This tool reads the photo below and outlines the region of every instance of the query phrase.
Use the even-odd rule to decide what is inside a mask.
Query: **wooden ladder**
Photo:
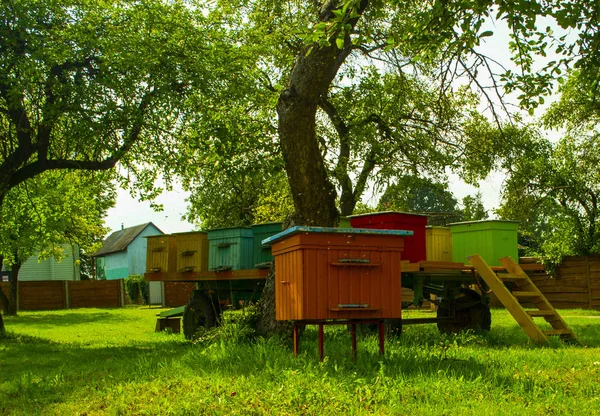
[[[500,260],[507,273],[495,273],[479,255],[474,255],[468,258],[478,274],[482,277],[491,290],[507,309],[528,336],[536,343],[549,343],[548,336],[559,336],[561,340],[579,342],[574,334],[569,328],[566,323],[542,293],[535,285],[528,276],[511,257],[505,257]],[[542,330],[534,323],[534,318],[543,318],[552,326],[553,330]],[[520,302],[533,304],[538,310],[525,310]],[[512,292],[504,285],[508,282],[514,283],[515,287]]]

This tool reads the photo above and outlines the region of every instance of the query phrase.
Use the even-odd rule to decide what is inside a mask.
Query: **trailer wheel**
[[[457,309],[454,322],[440,322],[437,324],[440,331],[444,333],[456,333],[470,329],[476,332],[489,331],[491,327],[491,313],[489,307],[481,303],[481,296],[476,292],[467,288],[461,288],[458,294],[455,298],[455,304]],[[437,313],[437,318],[444,318],[452,316],[452,306],[447,302],[442,302],[439,306]],[[472,302],[480,302],[468,307],[460,307]]]
[[[190,340],[195,338],[197,332],[200,327],[211,328],[218,325],[221,312],[220,304],[217,298],[202,294],[191,297],[186,305],[183,316],[183,329],[185,337]]]

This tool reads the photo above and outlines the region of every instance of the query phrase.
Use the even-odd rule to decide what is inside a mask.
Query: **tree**
[[[449,191],[447,182],[437,182],[431,179],[414,176],[405,176],[398,179],[396,183],[388,187],[380,199],[377,210],[382,211],[397,211],[418,213],[428,215],[428,224],[445,226],[449,223],[460,221],[482,220],[488,217],[487,212],[484,208],[479,192],[475,196],[467,195],[462,200],[463,209],[459,208],[457,198]]]
[[[176,140],[190,112],[209,111],[210,101],[206,92],[218,90],[220,76],[236,67],[235,62],[229,62],[227,51],[233,47],[225,45],[218,52],[218,34],[208,35],[201,10],[189,8],[182,2],[152,1],[132,1],[104,2],[63,0],[55,2],[26,1],[5,3],[0,10],[0,30],[3,39],[0,49],[0,206],[10,189],[45,171],[63,169],[106,170],[121,162],[121,182],[137,181],[141,189],[151,194],[157,172],[166,172],[176,160]]]
[[[15,187],[7,194],[0,213],[0,257],[5,265],[11,266],[10,286],[8,296],[0,289],[0,301],[8,314],[16,314],[17,283],[20,267],[31,255],[38,253],[41,258],[54,257],[60,260],[63,255],[61,244],[78,245],[85,252],[91,252],[99,246],[106,231],[103,225],[107,210],[115,204],[115,190],[106,174],[74,172],[46,172]]]
[[[396,183],[388,187],[380,199],[377,210],[382,211],[395,211],[419,213],[428,215],[428,223],[431,225],[444,225],[448,222],[453,222],[459,220],[459,211],[457,205],[457,201],[453,194],[449,191],[447,183],[432,181],[434,180],[413,176],[405,176],[398,179]]]
[[[274,125],[283,130],[282,112],[294,117],[296,112],[285,110],[288,105],[298,105],[300,113],[308,111],[307,119],[290,121],[290,135],[303,135],[302,131],[311,130],[312,144],[290,138],[289,145],[280,133],[280,147],[302,145],[286,157],[286,150],[282,152],[288,179],[295,176],[291,171],[302,172],[303,178],[290,186],[293,195],[304,195],[307,208],[323,197],[314,190],[321,189],[330,194],[329,202],[318,212],[335,217],[332,206],[339,191],[340,214],[349,216],[369,185],[374,183],[381,187],[396,176],[426,172],[438,175],[447,166],[457,167],[470,146],[470,157],[480,147],[479,142],[489,139],[489,122],[477,111],[478,97],[466,88],[452,91],[434,78],[437,61],[419,63],[392,48],[381,28],[365,20],[353,33],[347,33],[349,42],[339,38],[334,45],[322,37],[337,29],[338,20],[315,24],[312,33],[306,26],[306,21],[333,16],[337,3],[328,1],[322,10],[312,3],[289,1],[287,5],[253,2],[223,1],[211,11],[210,18],[215,21],[225,20],[231,37],[244,42],[242,50],[250,50],[246,79],[255,79],[251,88],[244,88],[244,100],[239,99],[240,88],[235,90],[233,99],[227,100],[228,108],[232,107],[236,125],[241,125],[237,118],[248,119],[247,114],[253,114],[252,122],[256,122],[257,108],[261,108],[268,137]],[[328,53],[340,57],[337,67],[321,93],[301,98],[296,104],[292,104],[286,92],[297,94],[300,90],[295,87],[284,90],[289,82],[306,82],[302,95],[318,84],[316,80],[327,72],[323,67],[315,69],[315,74],[302,72],[307,59],[306,68],[318,64],[320,54],[330,65],[335,59],[327,60]],[[385,27],[394,14],[388,10],[379,14],[378,6],[368,12]],[[274,97],[278,104],[278,123],[270,118],[269,109]],[[301,102],[316,98],[313,112]],[[291,69],[303,75],[295,81]],[[246,102],[246,110],[239,111],[241,101]],[[316,180],[318,175],[326,177],[324,184]],[[199,130],[208,135],[212,132],[202,126]],[[253,129],[236,129],[245,134]],[[376,45],[371,49],[365,47],[370,43]],[[408,8],[414,13],[414,4]],[[308,32],[304,37],[297,33]]]
[[[482,196],[480,192],[476,192],[475,196],[469,195],[465,196],[462,200],[463,207],[461,211],[461,216],[463,221],[472,221],[483,220],[488,218],[488,212],[486,211],[482,201]]]
[[[559,101],[551,105],[542,120],[546,128],[564,129],[563,137],[555,144],[537,135],[523,144],[521,152],[506,159],[506,166],[510,174],[503,191],[503,204],[499,213],[506,218],[512,217],[521,221],[521,236],[529,254],[538,255],[550,263],[558,264],[564,255],[586,255],[600,251],[600,226],[598,218],[598,199],[600,195],[600,175],[597,152],[600,136],[599,126],[600,118],[600,100],[596,90],[590,89],[589,78],[582,70],[574,70],[560,87],[561,96]]]
[[[486,56],[476,50],[482,39],[493,35],[492,31],[482,30],[484,23],[494,11],[496,19],[505,21],[512,33],[513,41],[510,46],[514,53],[513,61],[523,69],[523,76],[507,71],[502,76],[509,90],[520,88],[524,91],[520,98],[523,104],[533,108],[542,101],[535,101],[540,94],[549,92],[552,79],[560,74],[560,67],[576,60],[584,68],[597,68],[597,10],[585,2],[576,2],[567,10],[560,1],[540,3],[472,2],[447,2],[435,1],[423,6],[422,2],[381,3],[364,0],[349,0],[344,2],[326,1],[318,11],[313,11],[313,24],[300,49],[278,101],[279,134],[282,151],[298,217],[303,223],[329,225],[336,223],[337,215],[334,208],[335,190],[328,177],[316,130],[317,110],[321,102],[327,99],[333,82],[344,64],[353,54],[363,52],[365,57],[375,56],[377,52],[391,50],[405,59],[400,68],[410,68],[416,72],[422,64],[441,62],[441,69],[436,73],[440,80],[439,89],[444,92],[456,77],[462,74],[491,101],[477,77],[478,70],[483,69],[493,76],[495,91],[502,98],[494,73]],[[535,25],[537,16],[553,18],[563,29],[576,28],[581,30],[579,37],[573,42],[565,38],[554,39],[551,33],[539,32]],[[564,59],[551,63],[540,73],[532,69],[533,55],[543,55],[554,46],[557,53],[566,55]]]
[[[514,162],[503,191],[503,203],[499,212],[502,217],[521,220],[521,228],[529,248],[530,253],[537,254],[551,263],[558,263],[563,255],[586,255],[600,251],[600,230],[598,202],[600,195],[600,158],[597,151],[600,141],[600,137],[596,135],[589,138],[578,138],[567,136],[554,145],[541,137],[535,147],[524,153],[522,157]]]

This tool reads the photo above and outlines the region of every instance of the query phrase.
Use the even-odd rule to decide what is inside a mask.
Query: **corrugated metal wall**
[[[80,280],[79,267],[76,262],[79,258],[79,252],[77,246],[73,247],[69,245],[63,246],[64,251],[64,255],[60,262],[52,257],[45,259],[40,259],[37,255],[31,256],[28,260],[23,263],[19,272],[19,281],[37,281],[60,280]]]

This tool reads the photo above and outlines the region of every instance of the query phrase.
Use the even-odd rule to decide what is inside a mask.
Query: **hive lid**
[[[361,214],[353,215],[346,217],[349,218],[357,218],[370,216],[374,216],[392,214],[397,214],[410,215],[426,217],[429,215],[425,214],[421,214],[412,212],[392,211],[384,211],[380,212],[376,212]]]
[[[388,230],[372,229],[350,228],[315,227],[311,226],[295,226],[261,241],[263,245],[271,245],[276,241],[294,234],[301,233],[326,233],[349,234],[387,235],[406,236],[412,236],[415,232],[406,230]]]
[[[451,223],[447,224],[448,227],[459,225],[479,224],[492,223],[510,223],[519,224],[520,222],[518,221],[510,220],[488,219],[487,220],[483,220],[467,221]]]
[[[175,236],[178,235],[185,235],[202,234],[207,234],[207,232],[206,231],[202,231],[198,230],[199,231],[189,231],[173,233],[171,235]]]

